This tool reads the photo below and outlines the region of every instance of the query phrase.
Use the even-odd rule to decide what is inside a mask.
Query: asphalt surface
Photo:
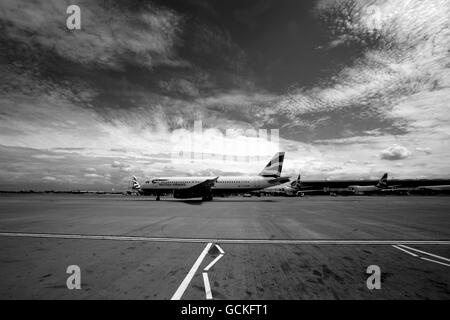
[[[450,299],[450,197],[323,197],[285,198],[219,198],[212,202],[164,200],[158,202],[146,197],[71,195],[1,195],[0,203],[0,299],[242,299]],[[69,290],[66,285],[68,265],[78,265],[81,270],[81,290]],[[381,288],[370,290],[367,286],[367,267],[377,265],[381,272]],[[204,251],[209,242],[211,250]],[[213,262],[208,271],[204,269]]]

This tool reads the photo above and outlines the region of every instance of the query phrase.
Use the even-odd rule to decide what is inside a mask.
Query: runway
[[[172,299],[261,299],[450,299],[450,293],[450,219],[447,212],[450,207],[450,197],[335,197],[273,198],[220,198],[212,202],[165,200],[156,203],[152,198],[117,196],[66,195],[2,195],[0,201],[0,299]],[[369,290],[367,286],[367,267],[377,264],[381,271],[381,290]],[[78,265],[81,270],[81,290],[67,290],[68,265]]]

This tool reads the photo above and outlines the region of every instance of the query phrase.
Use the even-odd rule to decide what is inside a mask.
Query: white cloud
[[[404,159],[410,156],[411,152],[406,148],[402,146],[398,145],[394,145],[394,146],[389,147],[381,152],[380,155],[381,159],[388,160],[397,160]]]
[[[47,181],[54,181],[58,180],[54,177],[48,176],[46,176],[42,178],[42,180]]]
[[[316,114],[339,114],[338,119],[347,119],[349,127],[358,125],[353,118],[354,113],[363,120],[371,120],[375,115],[380,122],[387,122],[375,130],[361,131],[346,138],[316,140],[314,146],[321,152],[322,156],[336,164],[340,157],[357,159],[358,163],[348,167],[348,174],[353,175],[366,175],[368,163],[375,170],[391,170],[399,176],[407,176],[418,177],[418,172],[433,176],[449,171],[450,165],[444,161],[450,156],[450,107],[448,103],[450,78],[448,47],[450,36],[448,29],[448,17],[450,13],[450,2],[442,0],[432,1],[413,0],[409,1],[344,1],[326,0],[319,3],[318,12],[322,13],[334,6],[346,3],[355,3],[356,10],[352,16],[348,15],[350,11],[343,11],[341,16],[343,20],[336,23],[334,31],[335,37],[329,46],[321,46],[328,50],[332,47],[355,42],[365,48],[362,57],[345,67],[324,85],[311,89],[298,88],[290,91],[276,104],[277,109],[273,114],[285,115],[292,119],[307,119]],[[376,5],[379,22],[374,26],[373,17],[367,9]],[[397,167],[382,159],[405,159],[403,166]],[[368,43],[366,37],[370,33],[378,38],[378,42]],[[420,151],[412,157],[410,150]],[[424,160],[429,165],[425,167],[420,165]],[[344,131],[338,132],[339,136],[344,137]],[[346,163],[346,158],[340,163]],[[369,32],[369,28],[376,28]],[[332,120],[329,125],[334,126]]]
[[[111,165],[112,169],[113,168],[125,169],[129,167],[130,166],[126,164],[119,161],[113,161],[113,163]]]
[[[341,24],[337,24],[334,31],[338,34],[343,32],[339,27],[342,23],[347,34],[337,35],[339,42],[343,36],[351,34],[351,41],[358,36],[360,41],[364,41],[370,31],[378,33],[379,43],[370,47],[367,43],[363,44],[367,48],[363,57],[357,60],[353,64],[342,69],[334,78],[331,86],[319,87],[309,90],[298,89],[290,92],[279,102],[278,107],[281,111],[294,115],[345,108],[351,106],[368,106],[385,112],[401,98],[419,92],[432,90],[436,85],[441,86],[449,85],[450,79],[447,66],[450,61],[447,50],[450,37],[448,30],[448,17],[450,13],[450,2],[444,0],[428,1],[415,0],[409,1],[321,1],[318,6],[318,12],[325,12],[337,7],[342,11]],[[373,7],[377,12],[378,26],[376,30],[368,29],[373,23]],[[349,17],[346,3],[355,3],[355,9]]]
[[[98,174],[92,173],[87,173],[83,175],[85,176],[83,177],[89,178],[93,178],[98,179],[102,178],[103,179],[104,177]]]

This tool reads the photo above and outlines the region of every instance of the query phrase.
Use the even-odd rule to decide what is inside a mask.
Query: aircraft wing
[[[277,182],[281,184],[285,183],[290,181],[290,178],[288,177],[279,177],[269,180],[270,183],[275,183]]]
[[[216,182],[219,177],[214,177],[216,178],[208,179],[204,180],[204,181],[186,189],[184,189],[184,191],[197,192],[208,191],[214,186]]]

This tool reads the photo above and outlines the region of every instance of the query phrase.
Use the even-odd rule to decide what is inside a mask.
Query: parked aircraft
[[[269,187],[259,191],[256,191],[257,193],[269,195],[288,196],[301,196],[302,194],[303,193],[299,192],[301,185],[301,175],[299,174],[296,180],[285,183],[280,185]]]
[[[388,177],[388,173],[384,173],[383,175],[376,185],[369,186],[363,185],[352,185],[347,188],[348,191],[355,194],[366,194],[371,193],[378,192],[385,189],[388,189],[387,179]]]
[[[197,198],[201,197],[203,201],[208,201],[212,200],[214,195],[233,194],[243,194],[262,189],[289,181],[289,177],[281,177],[282,168],[285,152],[278,152],[270,161],[258,175],[250,176],[196,177],[159,177],[148,180],[141,187],[137,180],[133,176],[133,189],[138,191],[142,195],[156,195],[156,200],[160,200],[160,196],[164,194],[173,194],[174,198],[182,199]]]

